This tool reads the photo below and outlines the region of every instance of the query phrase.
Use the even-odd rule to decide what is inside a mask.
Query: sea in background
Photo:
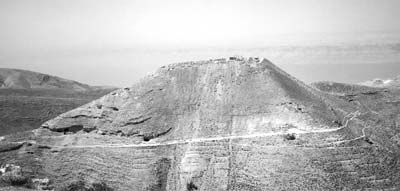
[[[265,57],[292,75],[307,83],[319,81],[330,81],[350,83],[357,83],[378,78],[385,79],[400,76],[400,43],[387,42],[374,44],[328,45],[306,45],[298,46],[286,45],[266,46],[254,48],[212,48],[182,49],[178,48],[153,50],[149,49],[102,49],[90,50],[49,51],[37,53],[25,54],[21,56],[17,53],[4,55],[0,55],[0,67],[19,68],[51,74],[78,81],[95,85],[112,85],[121,87],[131,85],[146,75],[153,72],[163,65],[179,62],[201,60],[206,60],[214,58],[225,58],[236,55],[247,57]]]

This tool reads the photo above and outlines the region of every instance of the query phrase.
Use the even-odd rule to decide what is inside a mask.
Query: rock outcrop
[[[253,60],[206,61],[202,62],[177,64],[162,68],[155,74],[148,77],[132,87],[121,89],[77,109],[73,110],[45,123],[42,127],[59,132],[65,132],[78,130],[93,131],[109,134],[119,133],[126,136],[142,137],[145,142],[160,136],[161,141],[176,140],[229,135],[239,135],[253,133],[270,133],[286,129],[294,129],[305,131],[316,129],[323,129],[336,128],[332,121],[341,119],[344,115],[340,111],[334,112],[330,103],[317,91],[300,82],[278,68],[267,60]]]
[[[367,81],[359,84],[373,87],[390,88],[400,88],[400,76],[399,76],[392,79],[376,79],[369,81]]]
[[[31,136],[36,143],[13,152],[21,158],[30,152],[32,157],[41,159],[35,162],[35,173],[52,179],[55,186],[80,179],[90,182],[103,181],[117,190],[293,190],[396,190],[400,188],[400,175],[398,141],[400,134],[396,129],[396,124],[388,120],[387,115],[398,115],[396,105],[380,108],[376,103],[367,105],[365,100],[373,100],[371,93],[352,97],[354,101],[349,101],[348,97],[310,87],[289,75],[267,60],[251,58],[247,59],[233,58],[174,64],[161,68],[153,75],[147,77],[131,87],[117,90],[99,99],[61,115],[47,122]],[[398,96],[389,92],[378,92],[381,99]],[[372,113],[385,110],[387,116]],[[18,164],[25,162],[19,159]]]

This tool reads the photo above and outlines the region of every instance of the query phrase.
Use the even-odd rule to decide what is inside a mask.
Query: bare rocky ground
[[[267,60],[252,58],[232,58],[174,64],[161,68],[153,75],[147,77],[131,87],[117,90],[97,100],[63,114],[43,124],[40,129],[28,132],[21,136],[5,136],[1,142],[0,157],[2,164],[13,164],[21,167],[21,173],[32,178],[51,180],[49,189],[62,190],[67,185],[81,180],[87,183],[101,182],[116,190],[346,190],[400,190],[399,144],[400,140],[400,90],[395,87],[380,88],[327,82],[316,83],[311,86],[304,84],[278,68]]]
[[[51,119],[63,113],[87,103],[108,93],[116,88],[93,87],[85,84],[48,75],[29,71],[12,69],[0,69],[0,136],[38,128],[42,124],[46,121]]]
[[[376,79],[369,81],[361,83],[360,84],[362,85],[375,87],[386,88],[400,88],[400,76],[398,76],[392,79]]]

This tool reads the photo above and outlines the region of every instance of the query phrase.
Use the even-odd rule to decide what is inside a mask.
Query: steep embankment
[[[342,117],[340,112],[332,112],[328,103],[323,100],[318,92],[297,81],[266,60],[260,61],[208,61],[193,63],[184,63],[162,68],[154,75],[149,77],[132,87],[119,90],[75,110],[66,113],[48,122],[42,126],[53,131],[65,132],[79,130],[99,132],[103,134],[115,134],[119,133],[125,136],[142,137],[146,141],[168,133],[168,136],[161,136],[165,139],[178,139],[248,133],[264,133],[279,129],[285,126],[306,130],[325,128],[329,128],[335,125],[332,121],[338,120]],[[271,127],[266,129],[265,125]]]
[[[337,97],[345,101],[350,105],[357,108],[357,110],[362,111],[363,115],[358,117],[365,125],[369,127],[367,130],[371,139],[388,148],[397,155],[400,153],[399,145],[400,141],[400,89],[393,87],[395,86],[379,87],[374,87],[350,84],[346,84],[329,82],[319,82],[312,85],[322,91],[337,95]]]
[[[70,80],[63,79],[58,77],[48,75],[29,71],[12,69],[0,69],[0,136],[38,128],[44,122],[61,114],[91,101],[114,90],[116,88],[98,88]]]
[[[235,57],[227,60],[223,59],[175,64],[165,67],[131,87],[118,90],[72,111],[63,114],[43,124],[42,128],[33,132],[30,143],[22,141],[20,148],[0,153],[2,159],[21,166],[33,176],[41,178],[50,177],[55,187],[81,179],[88,182],[103,181],[117,190],[313,190],[397,189],[399,185],[399,160],[394,140],[384,141],[383,137],[388,136],[390,128],[397,135],[393,126],[385,126],[385,131],[380,132],[379,119],[368,110],[340,96],[312,88],[295,79],[265,59],[240,59]],[[29,165],[26,160],[40,158]],[[2,141],[12,141],[11,137]]]

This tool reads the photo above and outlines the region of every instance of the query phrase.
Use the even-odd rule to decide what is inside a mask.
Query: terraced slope
[[[141,137],[146,141],[167,134],[163,139],[174,140],[180,140],[190,138],[252,133],[268,133],[280,129],[284,126],[306,130],[326,128],[336,125],[331,122],[342,117],[330,110],[329,103],[323,101],[318,92],[298,82],[266,60],[260,61],[253,61],[235,61],[221,62],[217,61],[179,64],[160,69],[156,74],[129,88],[119,90],[75,110],[66,113],[46,123],[43,127],[55,131],[69,132],[79,127],[85,131],[94,131],[109,134],[120,134],[131,137]]]
[[[117,190],[325,190],[399,190],[400,175],[396,124],[391,124],[388,115],[398,115],[398,107],[383,105],[380,111],[369,108],[378,109],[379,101],[367,105],[363,100],[386,99],[398,99],[396,92],[379,92],[381,97],[367,97],[373,94],[349,97],[345,95],[314,89],[295,79],[265,59],[246,59],[232,58],[228,60],[223,59],[175,64],[165,67],[131,87],[115,91],[99,99],[50,120],[29,135],[29,142],[6,137],[3,141],[21,145],[0,154],[3,163],[12,163],[22,166],[26,173],[39,178],[50,177],[55,187],[80,179],[88,182],[103,181]],[[384,110],[386,115],[374,114]],[[41,159],[31,162],[32,157]]]

